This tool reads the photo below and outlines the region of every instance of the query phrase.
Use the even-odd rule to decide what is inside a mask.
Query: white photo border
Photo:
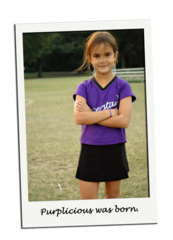
[[[154,107],[153,94],[153,83],[151,47],[151,24],[150,20],[126,20],[122,21],[115,21],[77,22],[55,23],[25,24],[15,24],[16,62],[17,98],[18,120],[19,157],[20,172],[21,206],[21,228],[57,227],[88,226],[116,225],[129,224],[150,224],[157,223],[156,171],[155,160],[155,144],[154,121],[154,115],[153,111]],[[148,198],[115,199],[89,200],[81,200],[30,202],[28,200],[27,158],[26,137],[25,104],[24,76],[23,53],[23,33],[46,32],[85,31],[104,30],[133,29],[144,29],[145,59],[146,109],[147,118],[146,119],[147,123],[148,159],[148,166],[149,192],[150,194]],[[101,213],[96,213],[95,208],[103,208],[108,210],[111,212]],[[55,210],[55,214],[48,215],[44,213],[40,213],[46,211],[43,209],[49,210]],[[88,210],[91,213],[80,213],[80,209]]]

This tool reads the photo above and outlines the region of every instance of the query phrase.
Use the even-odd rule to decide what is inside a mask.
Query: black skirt
[[[81,147],[81,152],[80,154],[78,166],[76,174],[76,178],[84,181],[95,182],[100,182],[115,181],[124,179],[128,178],[128,173],[129,169],[127,160],[126,156],[125,143],[121,143],[119,144],[107,145],[101,146],[82,144]]]

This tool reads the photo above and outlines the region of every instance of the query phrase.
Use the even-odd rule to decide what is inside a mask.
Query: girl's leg
[[[81,199],[96,199],[98,198],[98,194],[99,182],[90,182],[79,180],[80,189],[81,195]]]
[[[120,198],[120,186],[121,180],[119,181],[115,181],[105,182],[105,197],[108,198]]]

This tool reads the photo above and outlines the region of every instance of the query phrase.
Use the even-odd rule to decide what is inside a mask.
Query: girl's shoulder
[[[116,80],[117,86],[118,84],[119,89],[125,84],[126,85],[130,85],[128,81],[125,80],[120,78],[117,76]]]
[[[117,88],[120,90],[124,89],[125,88],[130,88],[130,83],[128,81],[118,77],[118,75],[115,82]]]
[[[131,86],[129,82],[123,79],[120,79],[118,76],[117,79],[118,92],[120,96],[120,99],[130,96],[132,96],[132,102],[136,100],[136,98],[132,91],[132,90]]]
[[[83,86],[83,87],[87,88],[91,85],[93,81],[93,77],[80,83],[79,86]]]

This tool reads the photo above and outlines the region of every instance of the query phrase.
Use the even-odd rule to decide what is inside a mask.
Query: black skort
[[[106,145],[102,146],[94,145],[81,144],[81,152],[80,154],[78,166],[76,174],[76,178],[84,181],[95,182],[99,182],[116,181],[128,178],[128,174],[129,168],[127,160],[125,147],[125,143],[118,143],[120,144]]]

